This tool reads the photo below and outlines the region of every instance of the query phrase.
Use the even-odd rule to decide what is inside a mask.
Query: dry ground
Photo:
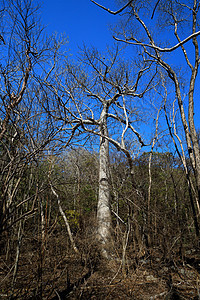
[[[182,262],[179,258],[172,260],[163,260],[158,248],[151,252],[151,256],[147,255],[139,259],[134,258],[134,253],[127,252],[127,259],[123,265],[119,254],[106,261],[100,261],[97,249],[92,238],[77,238],[76,243],[80,250],[80,254],[75,254],[70,247],[66,232],[54,232],[49,235],[44,246],[38,236],[31,235],[27,238],[23,237],[20,253],[17,274],[16,278],[12,278],[15,266],[16,252],[17,241],[5,241],[6,245],[5,249],[1,251],[0,262],[0,299],[47,299],[51,300],[56,299],[103,299],[139,299],[143,300],[148,299],[200,299],[200,256],[198,252],[190,253]]]

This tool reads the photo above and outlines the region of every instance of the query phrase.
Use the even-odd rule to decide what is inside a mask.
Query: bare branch
[[[134,128],[131,124],[129,121],[128,128],[130,128],[133,133],[137,136],[139,143],[140,141],[141,147],[145,146],[149,146],[148,145],[144,143],[141,136]],[[113,118],[114,119],[121,122],[122,123],[126,124],[126,120],[124,120],[118,116],[117,116],[113,114],[108,114],[108,116]]]
[[[161,0],[158,0],[155,6],[152,14],[151,19],[153,19],[155,11],[160,1]]]
[[[111,11],[110,9],[103,6],[93,0],[91,0],[91,2],[103,9],[111,14],[116,15],[123,11],[123,10],[131,4],[133,0],[129,1],[128,3],[118,10],[116,11]]]
[[[185,59],[187,63],[191,70],[193,70],[193,67],[189,60],[186,50],[182,44],[181,47],[181,48],[185,57]],[[181,43],[181,40],[177,32],[177,20],[173,20],[175,21],[175,28],[174,33],[179,43]]]
[[[0,40],[4,43],[2,44],[6,45],[5,41],[2,35],[0,33]]]
[[[175,50],[190,40],[200,35],[200,31],[199,31],[192,34],[186,38],[182,41],[181,41],[177,44],[174,46],[170,48],[162,48],[155,45],[148,44],[141,42],[138,41],[132,42],[129,40],[128,39],[124,40],[113,36],[113,38],[117,41],[123,42],[128,44],[144,46],[145,47],[149,47],[160,52],[171,52]]]

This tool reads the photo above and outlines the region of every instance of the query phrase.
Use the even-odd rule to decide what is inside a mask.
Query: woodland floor
[[[7,253],[3,250],[0,257],[0,299],[47,299],[51,300],[62,299],[103,299],[139,299],[143,300],[148,299],[200,299],[200,253],[196,250],[190,251],[184,260],[177,259],[167,260],[163,260],[159,249],[155,249],[149,256],[147,255],[138,259],[132,254],[127,259],[123,267],[120,257],[106,261],[100,263],[97,249],[96,249],[92,239],[79,238],[76,242],[82,254],[73,253],[65,233],[59,235],[55,233],[49,236],[44,248],[42,247],[38,237],[32,236],[28,238],[24,238],[21,247],[17,275],[13,280],[13,275],[16,256],[16,241],[9,242],[6,247]]]

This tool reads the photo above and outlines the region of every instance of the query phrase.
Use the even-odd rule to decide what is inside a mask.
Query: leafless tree
[[[195,179],[195,187],[198,198],[198,202],[200,202],[200,152],[197,134],[197,123],[195,123],[195,104],[196,98],[195,93],[197,85],[199,64],[199,42],[198,37],[200,34],[198,22],[199,18],[199,5],[198,1],[166,1],[121,1],[122,7],[115,11],[103,6],[99,2],[91,1],[111,14],[115,14],[126,11],[126,18],[124,27],[115,34],[114,39],[119,42],[138,47],[142,53],[144,53],[147,60],[152,62],[152,64],[163,70],[171,83],[174,87],[174,99],[176,99],[187,146],[187,153],[184,153],[189,156]],[[176,53],[180,60],[179,67],[184,65],[185,69],[184,84],[182,84],[182,79],[179,73],[180,69],[175,62],[173,53]],[[171,132],[174,138],[176,138],[176,132]]]
[[[0,186],[1,190],[0,209],[0,232],[5,231],[18,221],[25,217],[35,213],[36,209],[35,204],[38,197],[39,190],[37,184],[33,193],[33,186],[35,186],[34,172],[41,154],[44,149],[52,142],[59,130],[58,128],[53,127],[51,121],[45,113],[41,104],[48,91],[41,88],[42,82],[46,82],[50,72],[55,65],[60,46],[64,42],[63,38],[61,43],[57,42],[56,37],[45,37],[38,16],[38,8],[31,0],[17,1],[8,0],[3,2],[5,6],[2,18],[2,33],[5,44],[0,45],[1,50],[0,77],[0,128],[1,182]],[[27,182],[24,181],[25,175]]]
[[[140,83],[145,77],[149,71],[149,63],[133,62],[133,69],[129,68],[127,63],[119,60],[119,48],[115,52],[111,51],[104,55],[100,53],[95,49],[87,49],[86,46],[83,50],[83,54],[80,58],[80,64],[75,66],[69,63],[67,63],[63,72],[64,79],[56,79],[60,82],[56,89],[54,84],[54,92],[56,96],[55,102],[51,106],[48,101],[46,105],[49,114],[58,122],[63,122],[67,123],[66,130],[68,132],[67,145],[72,138],[76,141],[81,135],[85,137],[96,136],[100,138],[99,157],[99,192],[97,212],[97,238],[102,246],[102,251],[106,257],[107,253],[106,247],[108,247],[111,235],[110,187],[109,162],[109,144],[114,145],[117,149],[125,154],[129,162],[133,185],[134,187],[134,175],[133,160],[134,154],[127,147],[127,139],[131,138],[139,148],[145,145],[141,135],[134,125],[138,121],[140,104],[136,99],[141,99],[151,88],[155,78],[155,74],[147,78],[146,83],[141,88]]]

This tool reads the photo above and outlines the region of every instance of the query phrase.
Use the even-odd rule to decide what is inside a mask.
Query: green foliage
[[[77,232],[79,230],[80,226],[80,213],[76,212],[78,211],[72,210],[65,210],[65,214],[69,224],[72,231],[73,232]],[[59,216],[59,224],[63,226],[65,225],[64,221],[62,216]]]

